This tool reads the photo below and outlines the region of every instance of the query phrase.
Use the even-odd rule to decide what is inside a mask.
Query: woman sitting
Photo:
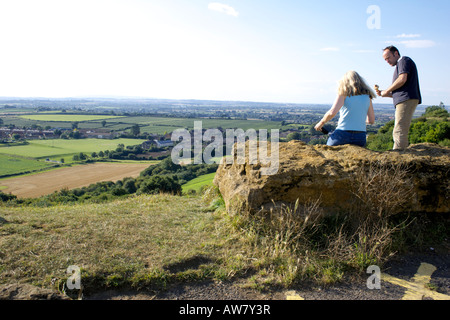
[[[366,147],[366,124],[373,124],[375,120],[374,111],[372,101],[376,96],[375,92],[368,86],[362,77],[356,71],[348,71],[339,83],[338,90],[338,95],[335,102],[330,110],[326,113],[322,119],[314,128],[318,131],[322,131],[322,127],[335,116],[338,112],[340,113],[338,125],[335,131],[330,134],[326,145],[333,146],[348,144]]]

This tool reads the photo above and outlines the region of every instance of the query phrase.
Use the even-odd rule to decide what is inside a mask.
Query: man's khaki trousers
[[[395,124],[393,132],[394,147],[392,148],[395,150],[402,150],[407,148],[409,144],[408,137],[410,127],[413,115],[418,105],[419,100],[415,99],[411,99],[396,105],[395,120]]]

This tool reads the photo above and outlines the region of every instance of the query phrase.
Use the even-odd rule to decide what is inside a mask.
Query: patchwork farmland
[[[146,141],[170,139],[170,133],[177,129],[183,128],[193,130],[195,121],[201,121],[203,129],[218,128],[227,129],[231,128],[250,129],[291,129],[290,124],[256,117],[257,113],[251,108],[243,111],[250,113],[240,116],[237,112],[220,108],[212,112],[202,107],[191,109],[192,114],[188,116],[176,105],[152,107],[144,112],[118,107],[103,109],[102,105],[97,105],[94,112],[80,110],[85,106],[94,107],[87,101],[59,101],[67,106],[74,102],[73,108],[65,108],[60,106],[40,107],[52,101],[30,101],[30,107],[22,100],[20,103],[10,102],[0,109],[0,125],[6,133],[2,137],[3,141],[0,145],[0,190],[5,193],[11,193],[20,197],[25,196],[33,197],[64,188],[78,188],[90,183],[118,179],[139,174],[133,170],[143,169],[155,163],[144,159],[160,159],[163,153],[167,155],[170,150],[156,150],[146,155],[138,154],[126,164],[114,161],[114,165],[106,162],[65,168],[69,165],[81,163],[84,159],[77,159],[77,155],[84,153],[92,161],[98,161],[91,154],[115,150],[122,144],[125,151],[129,147],[140,145]],[[203,185],[211,182],[212,174],[186,186],[183,191],[192,190],[197,191]],[[12,127],[18,131],[34,130],[36,136],[30,137],[13,132]],[[55,135],[39,136],[38,130],[55,131]],[[102,157],[102,161],[112,161],[107,157]],[[269,115],[276,114],[271,110]],[[225,115],[224,111],[232,113]],[[63,179],[65,184],[60,184]],[[78,136],[72,136],[76,132]]]
[[[112,140],[98,139],[89,139],[71,140],[53,139],[51,140],[32,140],[26,145],[6,146],[0,147],[0,177],[30,173],[58,165],[54,162],[46,161],[47,159],[57,161],[64,159],[64,163],[72,163],[72,156],[81,152],[87,153],[98,152],[102,150],[115,149],[119,143],[125,146],[129,146],[141,144],[143,140],[135,139],[116,139]]]

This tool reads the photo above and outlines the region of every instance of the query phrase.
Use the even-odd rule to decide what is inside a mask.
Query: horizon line
[[[232,100],[210,99],[186,98],[161,98],[138,96],[84,96],[72,97],[68,96],[64,97],[56,97],[34,96],[21,97],[9,96],[0,96],[0,100],[67,100],[80,100],[87,99],[85,100],[94,99],[123,100],[155,100],[178,101],[200,101],[223,102],[246,103],[257,103],[280,104],[287,104],[302,105],[306,104],[317,105],[332,105],[332,103],[310,102],[278,102],[268,101],[246,100]],[[374,105],[386,105],[388,106],[393,104],[391,103],[374,103]],[[422,104],[422,106],[428,106],[428,104]]]

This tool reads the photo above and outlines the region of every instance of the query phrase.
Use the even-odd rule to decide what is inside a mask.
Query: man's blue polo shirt
[[[413,99],[418,99],[420,104],[422,103],[422,99],[420,90],[418,73],[416,65],[413,60],[408,57],[404,56],[399,59],[397,63],[393,78],[393,83],[398,78],[400,74],[407,73],[408,75],[406,83],[402,87],[398,89],[393,91],[393,99],[394,105]]]

